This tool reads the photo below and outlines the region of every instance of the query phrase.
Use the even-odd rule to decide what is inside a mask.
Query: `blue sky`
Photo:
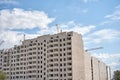
[[[0,41],[4,40],[4,42],[0,47],[0,49],[12,47],[16,44],[20,44],[20,40],[23,40],[23,34],[26,34],[27,39],[36,37],[37,36],[47,34],[52,34],[56,33],[56,29],[55,25],[58,24],[60,28],[64,31],[74,31],[82,34],[84,42],[84,46],[86,50],[87,49],[101,46],[105,48],[102,49],[93,51],[90,51],[92,55],[97,57],[106,63],[111,66],[112,70],[120,69],[120,60],[119,62],[120,56],[120,6],[120,1],[118,0],[0,0]]]

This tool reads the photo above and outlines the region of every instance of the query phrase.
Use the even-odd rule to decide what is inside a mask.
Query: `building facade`
[[[7,49],[3,50],[0,50],[0,71],[7,73],[7,80],[109,80],[109,78],[108,67],[103,63],[96,58],[90,56],[90,54],[85,52],[84,49],[82,37],[80,34],[73,32],[62,32],[57,34],[51,35],[46,35],[40,36],[36,38],[32,39],[24,40],[21,45],[16,45],[12,48]]]

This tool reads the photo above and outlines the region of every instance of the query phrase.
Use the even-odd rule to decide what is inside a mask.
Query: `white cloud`
[[[120,22],[120,5],[118,5],[115,7],[115,11],[109,14],[104,17],[106,20],[100,23],[100,25],[105,25],[105,24],[109,25],[114,24],[112,23],[119,24]]]
[[[106,16],[106,18],[110,18],[112,20],[120,20],[120,10],[115,11],[113,14],[111,14]]]
[[[105,18],[107,18],[113,20],[120,20],[120,5],[118,5],[117,7],[116,5],[116,10],[111,14],[105,16]]]
[[[15,0],[0,0],[0,4],[12,4],[15,5],[19,3]]]
[[[85,2],[83,3],[94,2],[98,2],[100,0],[82,0]]]
[[[27,11],[22,9],[16,8],[15,8],[11,10],[7,9],[4,9],[0,11],[0,41],[4,40],[4,42],[1,46],[0,44],[0,49],[13,47],[13,46],[17,44],[17,45],[20,44],[20,40],[23,40],[23,34],[26,34],[26,38],[28,39],[33,38],[45,33],[45,30],[48,30],[48,24],[54,21],[54,18],[49,18],[47,14],[42,11],[32,10],[34,11]],[[33,34],[28,34],[26,33],[28,32],[24,33],[18,29],[31,29],[31,30],[33,29],[34,31],[34,28],[39,28],[40,30],[40,35],[39,33]],[[20,31],[14,31],[10,29],[17,29]]]
[[[87,34],[88,33],[93,29],[96,27],[94,25],[84,26],[77,26],[76,24],[76,26],[70,29],[65,29],[65,31],[74,31],[82,34],[83,35]]]
[[[109,41],[113,41],[119,39],[120,39],[120,31],[115,30],[111,29],[101,29],[103,30],[99,30],[94,32],[87,36],[86,40],[87,40],[93,41],[93,43],[100,43],[104,41],[111,42]]]
[[[0,15],[1,13],[0,17],[1,21],[0,19],[0,27],[4,28],[5,30],[5,28],[8,29],[31,29],[36,27],[41,28],[46,28],[49,23],[53,22],[54,18],[49,18],[47,14],[42,11],[36,11],[38,10],[30,11],[26,11],[22,9],[16,8],[15,8],[12,10],[5,9],[0,11]]]
[[[74,31],[79,33],[83,35],[87,34],[88,33],[96,27],[95,25],[89,25],[85,26],[80,24],[78,24],[73,21],[70,21],[67,23],[59,25],[62,26],[63,31]]]
[[[88,11],[88,9],[86,9],[82,10],[83,13],[87,13]]]
[[[116,6],[116,9],[120,9],[120,4]]]
[[[120,53],[113,54],[105,53],[100,53],[98,54],[94,53],[93,56],[97,56],[96,57],[101,59],[105,59],[112,58],[110,59],[120,58]]]
[[[4,49],[12,47],[15,45],[18,45],[22,43],[20,42],[24,40],[23,39],[24,34],[26,34],[26,39],[29,39],[34,38],[41,35],[37,34],[29,34],[20,32],[13,31],[7,30],[9,31],[3,31],[0,35],[0,40],[2,41],[3,40],[4,41],[2,45],[0,45],[0,49]]]
[[[4,42],[1,46],[0,44],[0,49],[5,48],[13,47],[13,43],[14,45],[19,43],[19,42],[22,37],[21,35],[17,35],[21,33],[18,32],[8,31],[4,31],[0,34],[0,38],[5,41]],[[12,45],[12,46],[11,47],[11,45]]]
[[[56,26],[53,26],[40,29],[40,31],[39,31],[35,34],[30,34],[24,33],[20,31],[19,32],[15,31],[11,31],[10,29],[12,28],[10,28],[6,26],[5,28],[9,28],[9,30],[7,31],[3,28],[2,32],[1,30],[0,38],[5,41],[4,44],[2,44],[1,48],[6,48],[11,47],[16,44],[19,44],[21,39],[22,41],[23,39],[23,34],[26,34],[26,38],[28,39],[36,37],[40,35],[48,34],[52,34],[57,33],[56,28]],[[61,27],[63,31],[74,31],[82,34],[83,35],[87,34],[88,33],[96,27],[93,25],[84,26],[80,24],[78,24],[73,21],[69,21],[69,22],[61,24],[60,27],[60,29]],[[24,27],[19,27],[21,26],[17,25],[18,27],[18,29],[24,29]],[[16,27],[10,26],[13,28],[11,29],[16,29]],[[9,45],[6,44],[10,43],[9,44]],[[13,36],[10,36],[11,35]]]
[[[83,35],[87,34],[91,31],[97,26],[93,25],[89,25],[85,26],[78,23],[76,23],[73,21],[68,21],[70,22],[59,24],[58,23],[59,31],[62,30],[62,32],[69,31],[73,31],[79,33]],[[57,28],[56,24],[55,26],[50,27],[42,30],[42,33],[41,31],[38,33],[42,34],[45,34],[46,32],[52,34],[57,33],[57,31],[56,26]]]

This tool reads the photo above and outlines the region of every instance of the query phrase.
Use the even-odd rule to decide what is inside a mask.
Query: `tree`
[[[0,71],[0,80],[6,80],[6,74],[4,72]]]
[[[120,80],[120,70],[116,70],[115,72],[114,70],[113,80]]]

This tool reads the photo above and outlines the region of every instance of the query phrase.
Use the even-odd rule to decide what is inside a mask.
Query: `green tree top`
[[[6,74],[4,72],[0,71],[0,80],[6,80]]]
[[[120,80],[120,70],[116,70],[115,72],[114,70],[113,80]]]

